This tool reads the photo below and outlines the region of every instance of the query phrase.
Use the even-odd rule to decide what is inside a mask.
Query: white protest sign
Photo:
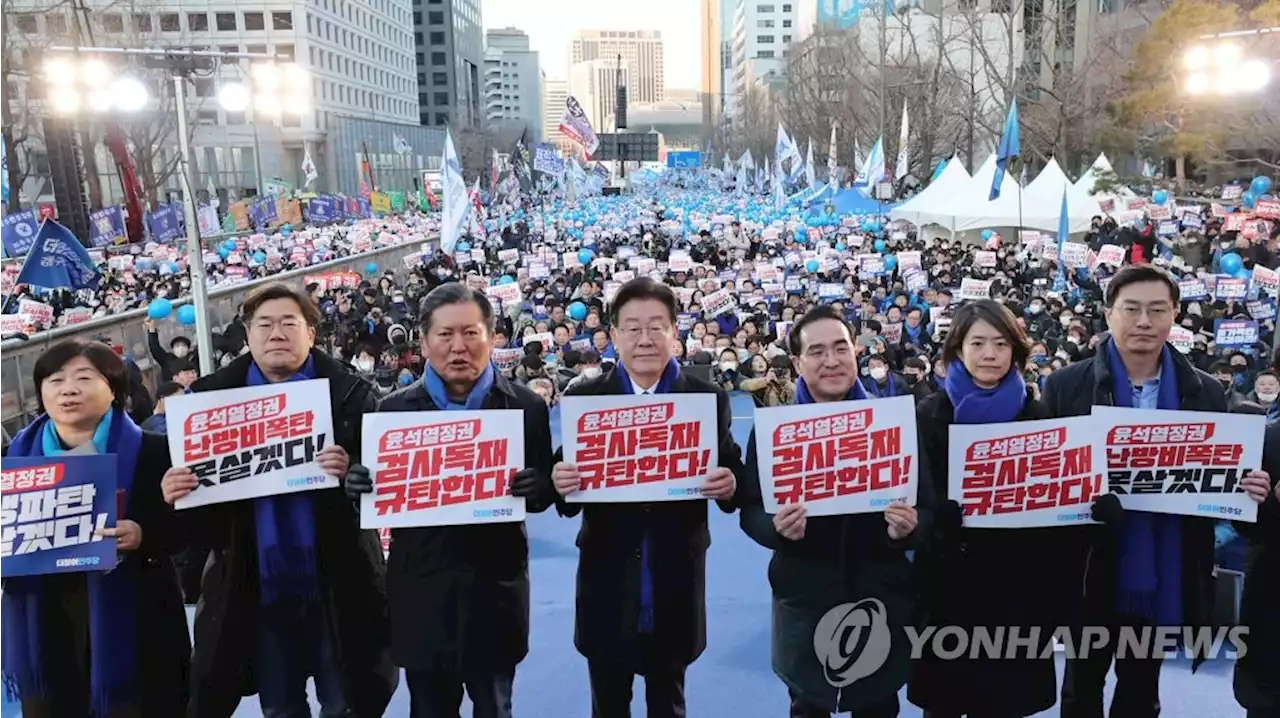
[[[510,306],[514,304],[520,304],[523,300],[523,296],[518,284],[514,282],[503,284],[498,284],[489,286],[485,289],[487,296],[498,299],[506,306]]]
[[[1194,345],[1194,335],[1191,330],[1179,325],[1174,325],[1171,327],[1168,341],[1179,351],[1184,354],[1190,353]]]
[[[985,251],[981,250],[975,252],[975,265],[980,267],[993,268],[997,266],[997,254],[993,251]]]
[[[756,451],[763,503],[767,513],[776,513],[783,504],[804,504],[808,517],[882,512],[891,503],[915,504],[918,485],[917,437],[914,398],[905,396],[886,399],[807,404],[755,409]]]
[[[510,495],[510,481],[525,465],[524,433],[518,429],[524,422],[522,410],[488,410],[372,413],[363,416],[362,455],[373,476],[374,490],[360,499],[361,528],[390,528],[517,522],[525,519],[525,500]]]
[[[194,491],[174,504],[179,509],[281,494],[339,487],[339,478],[322,473],[315,456],[334,441],[328,378],[174,396],[165,400],[172,465],[189,467],[200,483]]]
[[[966,277],[962,281],[960,289],[960,298],[964,300],[973,300],[990,298],[992,281]]]
[[[565,396],[561,402],[561,422],[565,462],[576,464],[581,476],[581,488],[565,497],[566,501],[575,503],[640,502],[702,499],[701,487],[707,476],[718,464],[718,430],[716,397],[712,394],[663,394],[635,396]]]
[[[1061,259],[1064,264],[1069,267],[1077,267],[1087,265],[1088,245],[1076,242],[1063,242],[1061,250]]]
[[[1106,490],[1102,474],[1096,470],[1092,458],[1092,434],[1089,429],[1090,417],[994,424],[954,425],[950,427],[948,497],[960,503],[964,511],[964,526],[971,528],[1021,528],[1062,526],[1092,523],[1091,502]]]
[[[1275,270],[1265,267],[1260,264],[1253,267],[1252,278],[1252,285],[1272,296],[1276,296],[1279,288],[1280,290],[1280,274]]]
[[[522,346],[527,346],[534,342],[540,342],[544,352],[550,352],[555,350],[554,334],[550,332],[542,332],[525,335],[522,341]]]
[[[1243,492],[1240,482],[1249,471],[1259,468],[1266,420],[1265,416],[1202,412],[1154,410],[1093,406],[1091,418],[1095,463],[1105,474],[1111,494],[1115,493],[1126,510],[1255,522],[1258,505]]]
[[[1124,256],[1124,249],[1118,245],[1110,244],[1105,244],[1098,250],[1097,259],[1098,264],[1106,264],[1112,266],[1118,267],[1123,264]]]
[[[904,251],[897,253],[898,263],[899,269],[904,271],[910,269],[922,269],[922,265],[921,252],[917,251]]]
[[[35,300],[23,298],[18,301],[18,313],[27,315],[34,322],[38,325],[45,327],[52,326],[54,318],[54,310],[52,306]]]
[[[691,270],[693,266],[692,260],[689,254],[682,252],[676,252],[674,251],[670,253],[668,260],[668,272],[674,273],[679,272],[686,272]]]
[[[702,302],[702,308],[704,316],[708,318],[714,318],[731,310],[737,306],[737,300],[735,296],[727,290],[721,290],[708,294],[704,295]]]

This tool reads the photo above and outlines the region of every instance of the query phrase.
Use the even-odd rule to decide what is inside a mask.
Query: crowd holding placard
[[[36,468],[4,469],[6,560],[47,563],[5,583],[4,630],[39,649],[5,655],[5,685],[36,715],[85,715],[127,705],[142,715],[231,716],[242,695],[257,693],[265,711],[306,715],[301,686],[313,676],[325,715],[381,716],[404,668],[414,716],[456,715],[464,689],[478,717],[511,715],[515,669],[529,651],[528,512],[580,517],[575,646],[587,660],[594,716],[629,716],[634,676],[643,676],[650,715],[684,716],[684,672],[705,650],[709,498],[772,555],[772,665],[790,693],[791,715],[897,716],[899,688],[930,716],[1028,716],[1057,704],[1065,717],[1103,716],[1103,682],[1114,660],[1118,679],[1110,716],[1157,716],[1160,658],[1115,655],[1115,645],[1070,660],[1060,682],[1053,665],[1053,630],[1209,624],[1217,531],[1232,525],[1256,546],[1245,603],[1250,649],[1237,663],[1236,698],[1258,718],[1280,707],[1280,627],[1270,607],[1280,545],[1280,428],[1265,428],[1280,389],[1269,359],[1276,293],[1271,235],[1248,240],[1209,221],[1172,239],[1099,217],[1071,271],[1059,272],[1040,241],[989,237],[982,246],[922,237],[910,228],[816,216],[775,221],[702,189],[659,185],[649,195],[523,205],[494,231],[365,276],[344,272],[309,276],[304,291],[273,283],[255,289],[216,343],[219,371],[198,378],[189,341],[149,347],[164,377],[158,408],[125,363],[96,342],[60,344],[37,363],[35,381],[45,414],[8,448]],[[100,535],[116,538],[117,570],[99,575],[80,542],[54,546],[25,524],[44,500],[15,500],[60,471],[85,484],[77,453],[115,454],[115,470],[92,486],[118,495]],[[907,627],[1037,627],[1037,655],[998,661],[912,654]],[[841,605],[888,637],[882,653],[820,655],[818,637]],[[77,637],[11,618],[13,605],[56,614],[94,645],[122,646],[113,662],[75,652]],[[749,394],[757,406],[749,445],[734,442],[729,393]],[[202,597],[189,645],[170,556],[180,557],[183,593]],[[159,664],[175,676],[169,693],[140,690],[140,675]],[[106,630],[106,616],[145,610],[150,620]],[[168,446],[136,426],[156,417],[167,427]],[[416,216],[381,231],[413,235]],[[551,437],[550,410],[560,411],[562,437]],[[374,527],[392,531],[386,559]]]

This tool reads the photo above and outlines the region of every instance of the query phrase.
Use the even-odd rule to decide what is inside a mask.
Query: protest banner
[[[906,271],[904,278],[906,287],[909,291],[918,292],[922,292],[928,287],[928,276],[924,271],[913,269]]]
[[[1118,245],[1106,244],[1101,246],[1097,255],[1098,264],[1105,264],[1117,267],[1123,265],[1124,255],[1124,249]]]
[[[519,284],[511,281],[510,283],[493,285],[486,287],[486,294],[490,297],[500,300],[506,306],[522,303],[523,299]]]
[[[903,328],[903,322],[898,322],[894,323],[887,323],[882,325],[881,336],[888,344],[893,345],[897,344],[901,341]]]
[[[888,399],[807,404],[755,409],[756,452],[765,512],[775,514],[782,505],[802,503],[809,517],[880,512],[891,503],[915,504],[918,484],[916,414],[912,397],[894,397]]]
[[[668,260],[668,272],[672,273],[692,271],[693,263],[691,257],[688,253],[674,251],[670,253]]]
[[[87,307],[76,307],[64,311],[61,320],[63,326],[71,326],[85,323],[91,319],[93,310]]]
[[[1238,320],[1216,319],[1214,329],[1214,340],[1218,348],[1235,348],[1248,347],[1258,342],[1259,332],[1257,321],[1249,320]]]
[[[885,266],[884,259],[881,255],[875,254],[864,254],[859,256],[859,274],[878,275],[885,273]]]
[[[701,487],[708,475],[718,464],[717,398],[710,394],[665,394],[633,396],[565,396],[561,402],[561,423],[565,462],[576,464],[581,477],[580,489],[566,496],[565,500],[572,503],[671,501],[702,498]]]
[[[1220,277],[1217,281],[1215,289],[1215,297],[1218,299],[1242,299],[1247,295],[1248,289],[1248,280],[1239,278]]]
[[[117,566],[116,539],[98,537],[95,532],[116,525],[120,503],[117,487],[117,465],[115,455],[63,455],[53,457],[7,457],[0,475],[0,573],[5,577],[110,570]]]
[[[1202,299],[1208,296],[1208,291],[1204,281],[1194,278],[1182,278],[1179,282],[1180,297],[1182,301],[1193,299]]]
[[[495,348],[492,353],[492,357],[495,365],[501,370],[506,371],[515,369],[524,355],[522,348]]]
[[[915,269],[922,270],[922,260],[920,251],[906,251],[897,253],[898,261],[898,266],[900,270]]]
[[[1248,472],[1259,467],[1266,421],[1265,416],[1204,412],[1152,410],[1094,406],[1091,417],[1095,462],[1105,471],[1110,492],[1116,494],[1125,510],[1256,522],[1257,504],[1243,492],[1241,481]]]
[[[1064,242],[1061,249],[1061,261],[1068,267],[1076,267],[1085,266],[1087,262],[1088,245],[1076,242]]]
[[[847,292],[843,284],[837,283],[820,283],[818,286],[818,298],[821,300],[838,300],[847,297]]]
[[[369,413],[363,417],[362,455],[369,463],[375,490],[360,499],[361,528],[394,528],[494,523],[524,521],[525,499],[510,496],[511,479],[525,464],[523,414],[520,410],[452,411]]]
[[[1171,204],[1153,204],[1146,205],[1147,212],[1149,217],[1154,220],[1166,220],[1172,218],[1173,214],[1173,209]]]
[[[200,483],[195,490],[174,504],[179,509],[281,494],[339,487],[339,479],[321,471],[315,456],[333,440],[333,432],[328,378],[182,395],[165,400],[169,432],[168,440],[172,465],[189,467]]]
[[[733,293],[727,290],[720,290],[704,295],[702,302],[702,307],[703,315],[708,319],[717,317],[737,307],[737,300]]]
[[[35,331],[34,322],[29,315],[21,313],[15,314],[0,314],[0,334],[6,335],[14,333],[31,333]]]
[[[1246,221],[1249,219],[1249,214],[1242,212],[1228,213],[1223,218],[1223,231],[1239,231],[1243,229]]]
[[[1249,316],[1258,321],[1275,318],[1277,313],[1275,304],[1270,300],[1251,300],[1246,302],[1246,308],[1249,313]]]
[[[993,268],[997,266],[997,253],[993,251],[980,250],[975,252],[974,257],[976,267]]]
[[[966,277],[962,279],[960,290],[960,298],[966,300],[989,299],[992,281]]]
[[[1220,199],[1225,200],[1236,200],[1241,197],[1244,189],[1242,185],[1234,184],[1227,184],[1222,186]]]
[[[501,263],[508,264],[520,262],[520,257],[519,250],[515,249],[504,249],[498,251],[498,258]]]
[[[54,319],[54,310],[52,306],[32,299],[23,298],[19,300],[17,310],[19,314],[24,314],[30,317],[33,322],[42,327],[48,327],[52,326]]]
[[[1255,203],[1253,211],[1256,216],[1264,218],[1275,219],[1280,219],[1280,200],[1266,199],[1267,200],[1259,199]]]
[[[1102,473],[1096,470],[1092,458],[1092,434],[1089,429],[1089,417],[1074,418],[992,424],[952,425],[950,429],[948,495],[962,505],[965,514],[964,525],[970,528],[1021,528],[1062,526],[1092,523],[1091,502],[1106,491]]]
[[[1272,296],[1276,296],[1280,288],[1280,275],[1277,271],[1258,264],[1253,268],[1252,277],[1252,284],[1260,290]]]
[[[527,346],[534,342],[541,343],[544,353],[555,351],[554,333],[549,332],[536,333],[526,334],[521,342],[523,346]]]
[[[583,263],[576,251],[568,251],[563,254],[563,266],[566,271],[583,267]]]

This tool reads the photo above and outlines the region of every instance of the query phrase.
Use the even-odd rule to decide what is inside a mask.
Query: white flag
[[[412,148],[406,140],[402,136],[397,133],[393,133],[393,148],[396,153],[400,155],[408,154],[412,152]]]
[[[854,157],[856,172],[854,183],[859,184],[863,182],[862,172],[862,168],[866,161],[861,151],[859,141],[855,134],[854,145]]]
[[[816,172],[813,165],[813,148],[812,139],[810,138],[808,144],[804,170],[807,186],[811,189],[816,186]]]
[[[308,187],[318,178],[318,172],[310,154],[309,143],[304,146],[304,158],[301,166],[305,179],[305,186]]]
[[[895,173],[895,179],[900,180],[906,176],[909,172],[909,137],[907,105],[904,100],[903,111]]]
[[[453,255],[464,225],[470,214],[470,205],[466,184],[452,139],[451,132],[447,130],[442,159],[442,196],[441,249],[448,255]]]
[[[834,184],[838,170],[837,151],[837,141],[836,126],[833,121],[832,127],[827,160],[828,180],[828,184]]]

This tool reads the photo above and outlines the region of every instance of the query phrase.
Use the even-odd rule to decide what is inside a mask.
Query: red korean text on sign
[[[1208,443],[1215,433],[1216,427],[1212,422],[1162,425],[1118,425],[1108,432],[1106,449],[1107,477],[1112,494],[1216,494],[1237,493],[1243,490],[1240,481],[1249,469],[1242,466],[1244,445],[1234,443]]]
[[[378,441],[378,469],[375,476],[375,507],[379,516],[457,505],[503,497],[509,494],[511,480],[517,469],[508,465],[508,442],[506,438],[481,440],[481,420],[469,420],[387,431]]]
[[[286,396],[281,394],[273,396],[197,412],[188,417],[185,423],[184,458],[188,465],[215,457],[243,451],[279,441],[308,437],[314,433],[315,415],[309,410],[286,415]]]
[[[64,468],[62,464],[49,464],[47,465],[0,471],[0,492],[6,493],[48,489],[57,485],[64,477]]]
[[[967,448],[961,487],[965,515],[1009,514],[1035,510],[1088,505],[1102,489],[1102,476],[1092,472],[1090,445],[1066,448],[1067,432],[1065,426],[1047,430],[975,442]]]
[[[701,449],[701,425],[697,422],[671,423],[675,412],[674,403],[660,403],[623,408],[586,412],[578,421],[577,449],[576,460],[583,490],[621,487],[695,478],[710,471],[710,450]]]
[[[909,480],[912,457],[902,455],[901,427],[872,430],[873,408],[865,409],[781,424],[774,430],[772,472],[775,498],[780,505],[807,502],[883,490],[905,485]]]

